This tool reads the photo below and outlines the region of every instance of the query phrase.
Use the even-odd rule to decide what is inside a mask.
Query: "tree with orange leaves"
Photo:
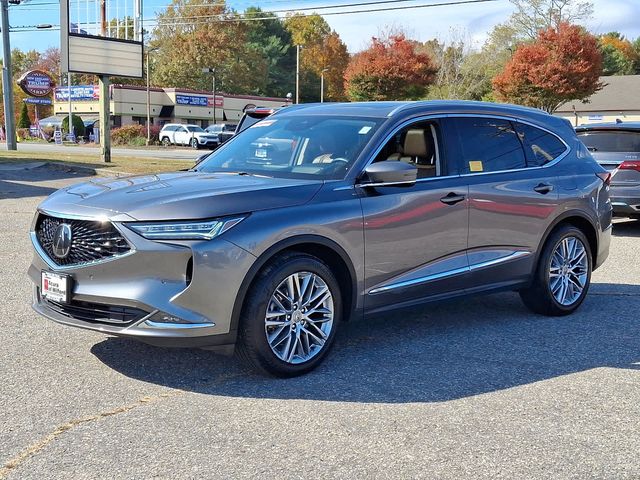
[[[562,23],[558,27],[541,30],[534,42],[520,46],[505,67],[504,71],[496,76],[493,80],[494,93],[499,100],[540,108],[551,113],[564,103],[571,100],[583,100],[600,90],[604,85],[598,80],[602,72],[602,57],[598,48],[598,40],[579,26]]]
[[[433,60],[428,54],[417,52],[417,43],[409,40],[402,33],[390,35],[386,38],[372,38],[372,42],[369,48],[353,56],[345,73],[345,90],[350,99],[355,101],[372,100],[395,100],[420,98],[425,92],[428,86],[434,82],[437,69]]]

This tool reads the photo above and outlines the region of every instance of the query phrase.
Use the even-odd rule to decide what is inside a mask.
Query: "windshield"
[[[243,172],[267,176],[289,178],[334,179],[343,178],[384,119],[299,115],[299,116],[270,117],[259,122],[233,138],[196,167],[197,171],[211,172],[218,171]]]
[[[580,132],[577,134],[579,138],[591,152],[640,152],[640,132],[624,131],[606,131],[598,131]]]
[[[189,132],[204,132],[204,131],[201,127],[197,126],[188,126],[186,127]]]

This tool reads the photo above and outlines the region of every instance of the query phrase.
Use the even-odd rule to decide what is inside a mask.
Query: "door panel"
[[[447,177],[418,182],[414,187],[389,187],[370,189],[363,189],[361,202],[364,216],[365,254],[365,308],[370,309],[382,308],[388,305],[413,301],[425,297],[434,296],[463,288],[463,279],[467,273],[467,260],[466,255],[468,228],[468,189],[461,177]],[[444,203],[440,200],[452,193],[465,196],[465,200],[452,204]]]

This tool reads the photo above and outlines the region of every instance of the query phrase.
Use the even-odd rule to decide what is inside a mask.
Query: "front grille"
[[[67,219],[52,217],[41,213],[36,224],[36,236],[40,245],[57,265],[63,266],[97,261],[129,252],[131,247],[117,229],[109,222]],[[71,228],[71,247],[67,256],[63,258],[56,256],[53,247],[54,237],[58,226],[63,223],[68,224]]]
[[[92,323],[100,323],[120,325],[126,326],[145,317],[149,312],[132,307],[108,305],[74,300],[67,304],[63,304],[42,298],[42,302],[49,308],[62,315],[79,320]]]

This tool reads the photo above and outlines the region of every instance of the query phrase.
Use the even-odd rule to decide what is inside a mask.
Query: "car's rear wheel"
[[[290,377],[303,374],[317,367],[323,360],[332,346],[338,324],[341,320],[342,304],[341,293],[338,282],[329,267],[316,257],[300,253],[293,253],[278,257],[263,269],[247,294],[241,318],[238,353],[243,360],[258,370],[280,377]]]
[[[168,137],[163,137],[165,138],[162,138],[161,142],[164,147],[168,147],[172,144],[171,143]]]
[[[557,316],[568,315],[577,309],[583,301],[589,289],[592,269],[592,257],[589,242],[582,231],[572,226],[563,226],[552,232],[542,251],[532,285],[520,292],[521,298],[528,308],[537,313],[550,316]]]

